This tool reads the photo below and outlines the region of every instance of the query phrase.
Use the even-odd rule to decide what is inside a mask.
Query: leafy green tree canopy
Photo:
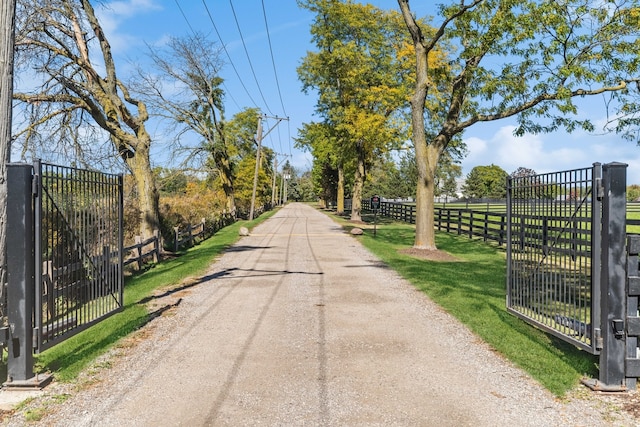
[[[508,175],[501,167],[493,164],[489,166],[475,166],[467,176],[466,181],[462,189],[465,196],[469,198],[502,198],[506,197],[506,179]]]
[[[411,101],[412,113],[412,134],[419,171],[416,223],[416,248],[435,249],[433,218],[434,174],[439,158],[455,136],[477,123],[513,117],[519,123],[515,134],[550,132],[563,128],[569,131],[577,129],[594,130],[594,124],[578,112],[578,105],[575,100],[589,96],[605,101],[601,106],[611,120],[612,127],[630,138],[638,130],[640,106],[637,95],[638,73],[640,65],[640,0],[612,0],[604,2],[595,0],[556,1],[510,0],[461,0],[440,5],[435,30],[418,22],[409,7],[409,0],[397,0],[413,40],[416,54],[416,87]],[[449,64],[451,72],[443,75],[441,69],[430,64],[438,51],[447,53],[444,63]],[[428,137],[425,127],[435,116],[440,121],[434,138]]]
[[[406,135],[406,121],[403,114],[411,85],[411,44],[401,17],[397,12],[381,10],[369,4],[365,5],[348,0],[305,0],[297,3],[317,16],[311,26],[312,41],[317,45],[317,52],[308,52],[297,71],[305,92],[313,90],[319,93],[315,111],[322,117],[323,124],[329,127],[333,142],[330,146],[336,154],[336,166],[341,174],[341,167],[349,161],[354,161],[352,219],[357,220],[360,216],[360,203],[367,170],[376,157],[386,152],[395,145],[399,145]],[[320,160],[326,163],[327,157]],[[322,145],[330,141],[323,140]]]
[[[630,202],[634,202],[639,200],[640,198],[640,185],[636,184],[627,187],[627,201]]]
[[[518,167],[515,171],[510,174],[509,176],[513,178],[519,178],[532,177],[537,175],[536,171],[532,169],[524,167]]]

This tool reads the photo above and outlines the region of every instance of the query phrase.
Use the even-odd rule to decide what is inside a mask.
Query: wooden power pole
[[[274,165],[272,181],[272,193],[271,202],[272,208],[276,206],[276,189],[277,179],[276,181],[277,176],[278,164],[277,160],[277,156],[278,155],[274,156]]]
[[[4,285],[7,280],[6,232],[7,204],[7,169],[6,164],[10,161],[12,126],[13,69],[14,61],[15,27],[16,0],[0,0],[0,7],[0,301],[4,301]],[[0,312],[0,316],[7,314]]]
[[[253,187],[250,211],[249,218],[250,221],[254,219],[255,202],[257,189],[261,151],[262,139],[267,135],[283,120],[289,120],[289,118],[269,117],[278,120],[275,124],[263,134],[263,130],[262,123],[263,116],[258,116],[258,125],[256,139],[257,148],[256,161],[256,165],[255,169]],[[266,115],[263,117],[267,117]]]

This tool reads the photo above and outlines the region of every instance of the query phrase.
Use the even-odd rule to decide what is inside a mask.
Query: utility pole
[[[283,175],[284,181],[284,191],[283,200],[284,198],[283,204],[285,204],[287,203],[288,195],[288,181],[291,177],[290,173],[287,173]]]
[[[249,218],[250,221],[254,219],[255,203],[259,170],[261,150],[262,140],[265,137],[283,120],[289,120],[289,118],[271,117],[264,115],[258,117],[258,126],[256,138],[257,147],[256,162],[251,203]],[[266,118],[272,118],[278,121],[263,135],[262,121],[263,117]]]
[[[277,161],[278,156],[283,156],[286,160],[286,158],[292,156],[288,154],[279,153],[275,153],[274,164],[274,170],[272,186],[272,205],[280,204],[280,193],[279,188],[277,183],[278,165],[278,159]]]
[[[254,218],[255,202],[259,169],[261,151],[262,133],[262,118],[260,115],[258,118],[257,133],[256,140],[257,146],[256,161],[254,177],[253,186],[252,196],[250,210],[249,218],[250,222]]]
[[[284,203],[284,193],[285,177],[284,179],[285,173],[283,168],[281,183],[279,191],[279,200],[283,205]]]
[[[5,301],[4,285],[7,281],[6,227],[7,209],[7,171],[6,164],[10,162],[12,123],[13,71],[14,57],[16,0],[1,0],[0,5],[0,301]],[[7,313],[0,313],[1,316]]]
[[[277,161],[277,154],[274,158],[273,181],[272,179],[272,194],[271,201],[272,207],[275,206],[276,191],[276,187],[277,167],[278,162]]]

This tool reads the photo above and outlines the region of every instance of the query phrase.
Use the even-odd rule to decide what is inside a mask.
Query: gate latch
[[[620,339],[624,338],[624,321],[621,319],[613,319],[612,321],[612,325],[614,333],[614,335],[616,339]]]

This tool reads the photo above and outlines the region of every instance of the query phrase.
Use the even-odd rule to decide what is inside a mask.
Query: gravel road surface
[[[586,391],[583,397],[559,400],[491,350],[464,327],[384,265],[328,217],[306,205],[292,203],[243,238],[217,261],[204,277],[192,280],[156,298],[156,308],[173,307],[100,361],[75,390],[64,384],[49,385],[41,399],[65,393],[72,394],[64,403],[48,403],[47,414],[37,425],[56,426],[527,426],[635,425],[632,418]],[[5,420],[5,425],[23,425],[24,418],[15,416]]]

